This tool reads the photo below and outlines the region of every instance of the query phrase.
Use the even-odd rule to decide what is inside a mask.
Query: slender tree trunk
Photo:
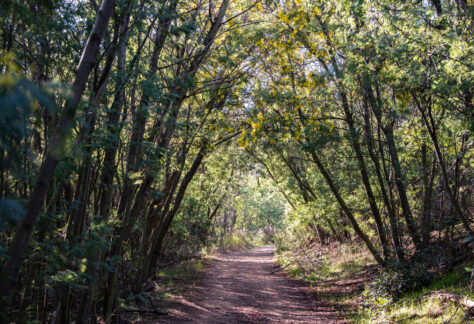
[[[393,167],[395,175],[395,183],[397,187],[399,193],[400,201],[404,215],[405,220],[407,224],[408,230],[417,250],[421,246],[421,242],[416,223],[415,224],[407,196],[406,189],[400,163],[398,159],[398,156],[393,135],[393,131],[391,126],[383,128],[387,141]]]
[[[117,18],[114,27],[114,39],[106,53],[106,58],[101,75],[94,78],[98,80],[92,86],[89,107],[85,115],[85,121],[80,130],[78,137],[77,142],[83,144],[83,154],[84,158],[80,168],[78,185],[75,199],[77,207],[72,210],[72,214],[70,218],[71,222],[68,227],[68,233],[69,239],[76,237],[82,233],[86,227],[87,218],[86,213],[91,193],[92,171],[93,171],[92,158],[92,136],[95,129],[97,118],[97,112],[104,96],[110,79],[110,75],[113,63],[117,54],[117,40],[119,36],[121,25],[121,20]],[[100,68],[96,65],[96,71]]]
[[[343,108],[345,113],[346,121],[349,127],[350,137],[357,159],[362,180],[371,209],[376,225],[383,252],[385,259],[390,258],[390,251],[389,246],[380,212],[377,205],[372,189],[368,173],[366,166],[359,143],[358,135],[356,131],[352,114],[349,107],[345,91],[340,91],[343,103]]]
[[[383,179],[381,168],[378,158],[375,153],[374,143],[373,142],[372,131],[370,121],[370,115],[366,101],[364,105],[365,133],[366,131],[366,142],[369,154],[374,166],[375,171],[386,209],[387,209],[394,247],[397,258],[400,262],[404,262],[404,251],[402,246],[400,242],[400,237],[399,230],[395,214],[393,210],[393,207],[388,196]]]
[[[430,173],[427,160],[426,144],[424,142],[422,145],[422,161],[423,193],[423,206],[421,218],[422,220],[422,235],[423,243],[427,246],[430,242],[430,236],[432,225],[432,200],[433,188],[434,180],[436,176],[436,161],[434,157],[433,159]]]
[[[464,227],[468,233],[473,234],[473,232],[470,226],[470,220],[466,216],[461,209],[455,196],[450,186],[445,163],[440,149],[436,132],[436,126],[430,111],[426,114],[424,110],[414,94],[412,96],[421,115],[425,126],[432,140],[437,159],[443,179],[444,186],[449,199],[452,205],[458,216],[461,220]]]
[[[406,192],[406,188],[404,182],[404,178],[398,156],[398,154],[394,139],[392,125],[388,125],[384,126],[382,121],[381,102],[380,95],[377,90],[378,96],[378,103],[373,94],[373,89],[368,85],[366,89],[369,101],[370,104],[378,123],[385,135],[387,141],[389,153],[390,154],[392,166],[395,173],[395,183],[399,194],[400,202],[405,220],[407,224],[409,234],[412,239],[414,244],[417,249],[421,247],[421,241],[419,233],[418,233],[416,224],[413,217]]]
[[[173,203],[173,208],[164,216],[164,220],[159,229],[156,229],[156,233],[146,259],[137,279],[136,287],[139,287],[155,265],[158,260],[158,257],[161,250],[164,238],[170,226],[172,221],[180,206],[186,190],[202,162],[206,151],[206,147],[203,147],[195,158],[189,170],[183,178]]]
[[[120,33],[121,35],[117,50],[118,57],[117,62],[117,69],[121,76],[117,78],[115,89],[116,87],[114,100],[108,114],[108,122],[107,126],[109,135],[113,140],[111,144],[106,147],[104,160],[102,168],[101,189],[99,204],[99,214],[103,220],[107,220],[109,216],[113,192],[113,172],[120,134],[121,127],[119,126],[120,114],[125,102],[125,94],[123,82],[125,75],[126,46],[128,42],[128,27],[130,12],[123,14],[120,20]],[[90,312],[94,295],[96,291],[96,283],[99,272],[99,268],[98,264],[102,253],[94,247],[92,247],[89,256],[86,271],[90,278],[90,287],[83,293],[77,321],[79,324],[88,322]],[[127,7],[129,11],[129,3]]]
[[[351,223],[358,236],[362,239],[378,264],[385,266],[385,261],[381,257],[366,234],[362,230],[356,220],[352,212],[343,199],[329,174],[320,160],[315,151],[311,151],[311,155],[314,161],[325,180],[345,214]]]
[[[5,266],[2,273],[0,287],[0,296],[2,296],[2,301],[0,304],[0,313],[6,313],[13,292],[13,288],[18,276],[19,269],[29,242],[37,218],[42,207],[47,189],[52,179],[59,160],[59,152],[54,150],[50,150],[41,166],[37,180],[32,193],[26,207],[26,214],[19,226],[16,234],[14,242],[10,250],[10,260]],[[79,63],[77,69],[72,87],[72,94],[68,100],[60,118],[59,123],[51,140],[51,147],[55,148],[60,148],[64,144],[64,140],[69,133],[80,101],[86,85],[92,67],[95,62],[98,49],[104,35],[115,4],[115,0],[103,0],[94,25],[84,49]],[[0,320],[6,322],[6,318]]]

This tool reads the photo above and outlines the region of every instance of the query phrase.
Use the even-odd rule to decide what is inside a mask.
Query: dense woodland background
[[[154,278],[156,265],[199,255],[203,247],[221,242],[230,235],[263,232],[268,240],[294,244],[342,242],[363,243],[385,273],[401,273],[405,279],[399,286],[386,284],[394,293],[428,283],[436,275],[468,257],[472,238],[474,145],[473,72],[473,5],[467,0],[396,1],[364,0],[264,0],[108,0],[98,1],[6,0],[0,3],[0,200],[1,322],[34,320],[52,323],[115,321],[124,296],[139,295],[145,281]]]

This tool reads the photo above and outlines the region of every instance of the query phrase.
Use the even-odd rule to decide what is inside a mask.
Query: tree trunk
[[[102,170],[101,190],[99,202],[99,214],[103,220],[108,220],[113,191],[113,172],[120,133],[121,128],[119,124],[120,113],[125,101],[125,93],[123,85],[123,79],[125,75],[125,66],[126,46],[128,42],[128,25],[130,16],[129,12],[123,14],[120,20],[121,27],[120,30],[121,35],[117,50],[118,57],[117,62],[117,69],[121,76],[117,80],[115,86],[116,87],[114,100],[108,114],[108,122],[107,126],[110,136],[114,137],[112,145],[108,145],[105,150],[105,155]],[[86,272],[91,279],[89,288],[83,293],[77,321],[77,323],[86,323],[88,322],[93,296],[96,290],[96,282],[99,272],[98,265],[102,253],[93,246],[89,254]],[[129,10],[129,3],[126,8]]]
[[[356,220],[352,212],[346,204],[339,192],[332,179],[320,160],[315,151],[311,151],[311,155],[314,161],[325,180],[345,214],[351,223],[358,236],[363,240],[370,252],[379,265],[385,266],[385,262],[377,251],[368,237],[362,230]]]
[[[406,189],[404,182],[404,179],[395,144],[392,127],[388,126],[383,128],[387,140],[389,151],[391,158],[392,164],[395,174],[395,183],[397,187],[399,193],[400,201],[404,215],[405,220],[407,224],[408,230],[416,248],[419,249],[421,245],[421,242],[416,223],[415,224],[407,196]]]
[[[441,174],[443,178],[444,186],[449,199],[452,205],[458,216],[461,220],[464,227],[468,233],[473,234],[468,217],[463,213],[453,192],[450,186],[445,163],[439,145],[436,132],[436,126],[430,111],[426,114],[420,103],[417,99],[414,93],[412,96],[421,115],[425,126],[432,140],[438,163],[440,167]]]
[[[404,262],[404,251],[402,246],[400,242],[400,237],[399,230],[395,214],[391,203],[386,190],[382,175],[381,168],[378,158],[376,155],[373,141],[372,132],[370,121],[370,114],[367,106],[367,102],[364,101],[364,116],[365,122],[366,142],[369,154],[374,166],[375,171],[385,206],[387,210],[394,247],[397,258],[400,262]]]
[[[391,125],[384,125],[382,121],[381,101],[379,92],[377,90],[378,100],[375,99],[372,88],[369,84],[366,89],[370,104],[378,123],[385,135],[387,142],[392,165],[395,173],[395,182],[399,195],[404,217],[407,224],[409,234],[412,239],[414,244],[417,249],[420,248],[421,242],[417,227],[413,218],[410,206],[408,201],[404,179],[393,135],[393,129]]]
[[[423,206],[421,218],[422,220],[422,235],[423,243],[427,246],[430,242],[430,236],[432,225],[431,217],[432,203],[433,184],[436,176],[436,162],[434,158],[433,159],[430,173],[427,160],[426,144],[424,142],[422,145],[422,161],[423,193]]]
[[[60,157],[60,152],[56,149],[63,147],[65,138],[69,135],[76,112],[87,82],[91,69],[95,62],[98,49],[104,35],[115,4],[115,0],[103,0],[92,30],[81,56],[72,86],[72,94],[68,99],[60,118],[59,123],[52,138],[50,147],[54,148],[49,151],[46,158],[42,164],[32,193],[26,207],[26,214],[19,226],[12,246],[10,250],[10,260],[5,266],[2,272],[0,287],[0,294],[2,298],[0,309],[0,313],[6,313],[18,274],[19,269],[41,208],[44,202],[45,195],[53,176]],[[6,318],[0,321],[5,322]]]
[[[344,90],[340,90],[346,121],[349,127],[349,134],[357,159],[362,180],[375,222],[382,247],[385,259],[390,258],[390,251],[384,228],[382,219],[370,183],[370,181],[366,166],[359,143],[358,135],[354,125],[353,117],[349,107],[345,91]]]
[[[144,280],[149,275],[151,270],[155,265],[158,260],[158,257],[161,250],[163,241],[173,219],[179,208],[187,188],[202,162],[204,156],[206,151],[206,147],[202,147],[200,151],[195,158],[191,167],[182,180],[173,203],[173,207],[163,218],[164,220],[159,229],[155,229],[153,240],[147,256],[143,265],[142,269],[139,273],[136,283],[136,287],[140,287]]]

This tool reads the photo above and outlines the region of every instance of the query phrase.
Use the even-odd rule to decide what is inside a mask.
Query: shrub
[[[433,274],[422,264],[417,263],[407,264],[394,263],[385,270],[375,277],[374,281],[366,289],[367,293],[366,294],[374,298],[383,297],[395,300],[399,299],[406,292],[418,289],[430,283],[434,278]]]

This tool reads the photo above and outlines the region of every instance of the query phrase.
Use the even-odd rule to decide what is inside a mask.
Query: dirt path
[[[334,305],[318,300],[307,285],[301,282],[290,278],[280,271],[271,275],[278,267],[273,256],[274,252],[274,246],[264,246],[249,250],[230,253],[216,257],[206,269],[202,282],[197,293],[189,300],[181,299],[167,311],[171,314],[159,319],[158,323],[292,323],[345,323],[339,309]]]

